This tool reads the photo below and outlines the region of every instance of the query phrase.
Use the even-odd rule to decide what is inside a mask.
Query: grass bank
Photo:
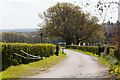
[[[45,59],[34,62],[27,64],[23,64],[15,66],[11,66],[4,71],[1,72],[0,75],[3,75],[0,77],[4,79],[5,78],[25,78],[29,76],[32,76],[41,72],[44,71],[48,70],[48,68],[56,64],[65,59],[66,55],[65,57],[65,54],[62,54],[61,50],[60,52],[60,56],[58,56],[54,55],[46,58]]]

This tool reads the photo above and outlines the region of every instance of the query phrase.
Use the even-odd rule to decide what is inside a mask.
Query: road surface
[[[67,54],[67,58],[65,60],[58,64],[50,68],[49,67],[49,72],[44,72],[41,74],[36,75],[34,76],[29,77],[31,78],[108,78],[107,68],[108,70],[108,68],[98,62],[98,59],[95,57],[83,54],[82,53],[69,50],[65,50],[63,51]]]

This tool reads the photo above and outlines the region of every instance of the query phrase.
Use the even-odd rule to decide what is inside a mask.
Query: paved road
[[[109,69],[99,63],[97,58],[95,58],[95,57],[83,54],[82,53],[69,50],[65,50],[66,55],[67,53],[67,58],[65,60],[58,64],[50,68],[49,67],[49,72],[46,73],[45,71],[44,73],[33,76],[30,78],[107,78],[108,76],[107,69]]]

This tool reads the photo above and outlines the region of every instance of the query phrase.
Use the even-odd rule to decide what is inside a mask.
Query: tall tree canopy
[[[80,41],[83,42],[87,40],[92,41],[91,38],[93,36],[95,37],[93,38],[92,39],[93,39],[96,37],[94,36],[98,37],[98,36],[95,35],[98,30],[100,30],[100,26],[97,23],[98,19],[95,17],[90,17],[90,14],[86,14],[82,12],[81,8],[78,6],[76,6],[70,3],[58,3],[54,6],[49,8],[48,9],[45,13],[44,11],[44,17],[45,25],[44,27],[47,32],[47,34],[54,36],[58,36],[61,37],[66,40],[66,44],[69,45],[73,42],[75,42],[75,44],[79,44]]]

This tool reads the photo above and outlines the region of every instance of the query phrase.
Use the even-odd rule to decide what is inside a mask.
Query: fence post
[[[59,45],[56,46],[56,51],[55,53],[58,57],[59,55]]]
[[[64,48],[62,48],[62,54],[64,54]]]
[[[107,47],[107,55],[109,55],[109,47]]]
[[[102,48],[98,47],[98,54],[100,58],[101,49]]]
[[[100,56],[101,51],[101,44],[98,44],[98,52],[99,58],[101,55]]]

